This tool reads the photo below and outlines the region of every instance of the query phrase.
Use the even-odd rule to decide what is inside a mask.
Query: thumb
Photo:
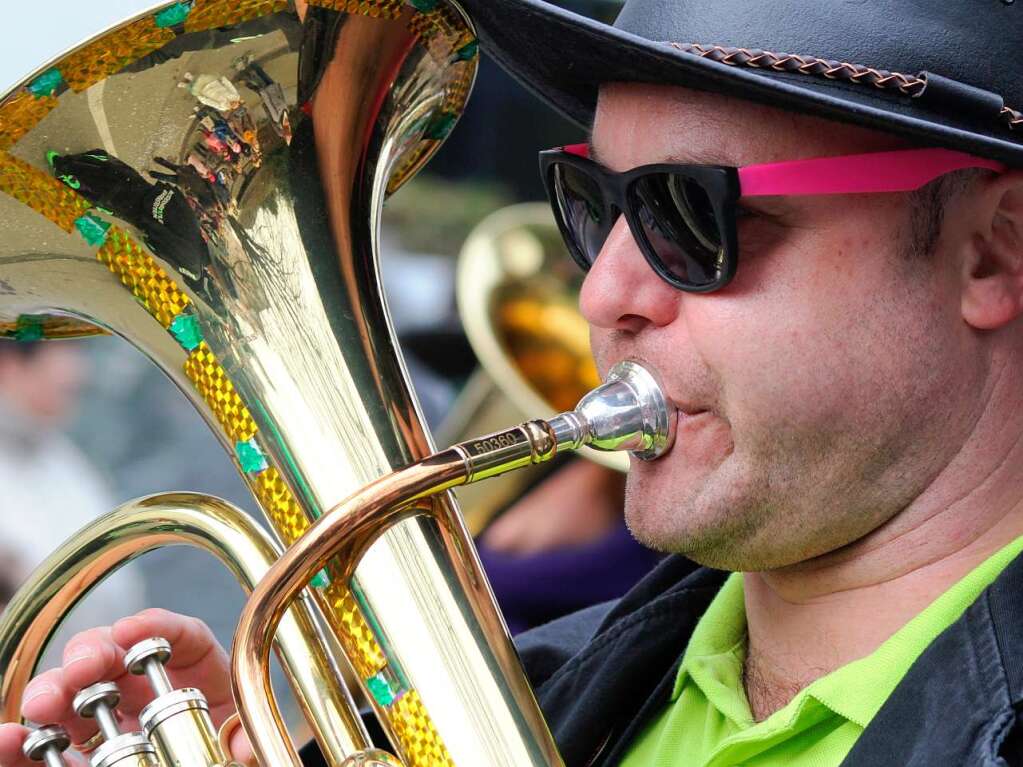
[[[249,739],[240,723],[236,722],[233,730],[228,737],[228,744],[229,756],[236,761],[248,767],[256,767],[257,763]]]

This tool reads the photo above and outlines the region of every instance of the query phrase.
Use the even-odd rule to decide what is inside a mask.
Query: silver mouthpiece
[[[676,409],[668,400],[654,373],[636,361],[626,359],[612,368],[604,384],[585,395],[574,411],[557,416],[549,421],[559,449],[576,449],[585,445],[598,450],[609,451],[627,450],[642,460],[654,460],[668,451],[674,442],[677,419]]]

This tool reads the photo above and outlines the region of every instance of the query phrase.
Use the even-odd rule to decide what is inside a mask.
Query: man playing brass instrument
[[[793,0],[628,0],[614,30],[534,0],[465,0],[492,55],[557,107],[593,127],[590,144],[544,153],[542,164],[560,224],[576,260],[589,270],[581,300],[600,369],[632,356],[656,367],[681,414],[675,448],[659,462],[632,463],[626,517],[639,540],[674,555],[622,600],[569,617],[522,637],[520,649],[568,766],[995,765],[1022,764],[1023,634],[1014,601],[1023,587],[1023,172],[1023,83],[1016,63],[1023,32],[1023,4],[994,0],[975,3],[859,2],[807,4]],[[80,743],[93,734],[69,709],[76,689],[119,672],[124,647],[156,633],[173,641],[176,682],[204,687],[219,721],[231,711],[225,653],[194,619],[154,611],[81,635],[67,647],[64,668],[42,674],[27,691],[23,713],[34,721],[62,721]],[[19,750],[23,729],[7,724],[0,732],[2,767],[28,767]],[[125,712],[132,712],[132,679],[124,677]]]

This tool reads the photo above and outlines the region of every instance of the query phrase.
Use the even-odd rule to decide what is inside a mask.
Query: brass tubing
[[[363,553],[386,530],[406,518],[430,514],[433,507],[411,506],[412,502],[464,483],[469,473],[462,454],[455,450],[447,450],[380,479],[358,491],[322,517],[274,563],[264,578],[254,589],[241,614],[236,632],[232,662],[232,683],[239,716],[259,763],[276,767],[302,767],[299,757],[285,730],[277,704],[270,692],[269,659],[270,639],[287,606],[315,574],[334,556],[343,567],[342,576],[350,579]]]
[[[39,566],[10,602],[0,619],[0,711],[3,721],[20,721],[19,709],[24,690],[49,639],[66,613],[109,573],[146,552],[166,545],[185,544],[206,550],[225,563],[247,592],[264,577],[279,554],[279,548],[249,516],[225,501],[189,492],[156,495],[130,502],[100,518],[68,540]],[[318,742],[329,762],[338,765],[348,755],[369,748],[369,739],[356,709],[341,681],[339,672],[316,627],[311,599],[303,597],[289,609],[276,633],[277,651],[286,673]]]

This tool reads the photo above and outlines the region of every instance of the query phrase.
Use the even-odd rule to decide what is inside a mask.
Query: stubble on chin
[[[682,555],[702,565],[719,569],[738,570],[749,569],[751,549],[761,527],[763,516],[769,513],[760,501],[760,493],[748,487],[740,491],[727,467],[721,467],[695,486],[657,487],[646,481],[642,475],[630,474],[625,493],[625,520],[634,537],[645,546],[664,553]]]
[[[841,451],[829,437],[804,438],[797,447],[786,438],[767,442],[755,453],[734,453],[694,480],[682,481],[679,467],[640,466],[628,476],[625,500],[625,519],[636,540],[657,551],[683,555],[699,564],[718,569],[736,571],[767,571],[808,561],[853,542],[885,523],[904,505],[900,501],[883,503],[888,483],[882,478],[887,467],[901,463],[892,448],[865,439],[857,440],[846,434]]]

